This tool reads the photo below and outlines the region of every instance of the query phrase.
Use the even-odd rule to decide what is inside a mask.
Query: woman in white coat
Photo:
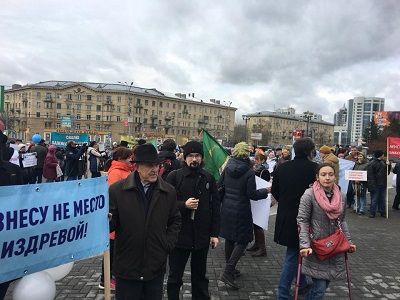
[[[107,154],[105,153],[100,153],[98,150],[98,144],[94,141],[93,141],[89,143],[89,145],[86,156],[87,158],[87,178],[91,178],[100,177],[101,175],[99,168],[100,159]]]

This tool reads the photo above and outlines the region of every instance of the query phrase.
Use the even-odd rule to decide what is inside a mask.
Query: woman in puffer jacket
[[[306,190],[301,198],[297,220],[300,230],[299,238],[300,254],[303,258],[302,273],[311,277],[313,281],[312,287],[308,293],[305,299],[323,299],[326,290],[331,280],[342,278],[345,274],[345,270],[344,253],[338,254],[326,260],[320,260],[313,251],[310,241],[324,238],[334,233],[340,224],[344,233],[351,245],[349,251],[351,253],[356,251],[356,246],[352,244],[347,224],[345,220],[345,200],[339,188],[335,183],[335,171],[333,166],[329,163],[321,163],[316,170],[316,180],[312,186]]]

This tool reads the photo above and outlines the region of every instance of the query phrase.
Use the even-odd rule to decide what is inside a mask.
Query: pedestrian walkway
[[[348,221],[353,240],[357,247],[357,253],[349,255],[352,277],[353,299],[400,299],[400,257],[399,253],[400,245],[400,211],[394,211],[390,209],[390,219],[378,217],[371,219],[366,216],[359,216],[352,212],[348,212],[346,217]],[[254,258],[249,255],[244,256],[239,263],[238,267],[243,275],[237,280],[242,289],[235,291],[229,288],[217,280],[224,268],[224,260],[223,243],[216,249],[210,251],[208,263],[208,273],[210,281],[210,291],[213,299],[276,299],[276,292],[285,248],[275,244],[273,240],[273,230],[276,216],[272,215],[270,219],[270,231],[266,234],[267,240],[267,257]],[[98,289],[99,278],[101,273],[101,258],[97,257],[77,262],[68,276],[61,281],[57,283],[57,299],[103,299],[102,291]],[[326,295],[326,299],[347,299],[347,285],[345,280],[331,283]],[[190,269],[187,269],[184,276],[183,295],[182,299],[191,299],[190,288]],[[389,195],[391,208],[395,190],[391,189]],[[12,299],[10,290],[6,299]]]

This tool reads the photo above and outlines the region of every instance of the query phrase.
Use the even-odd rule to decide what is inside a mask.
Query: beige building
[[[263,145],[288,145],[292,144],[293,130],[304,130],[304,136],[308,136],[312,138],[317,145],[332,145],[333,141],[334,124],[329,123],[321,120],[314,120],[311,113],[305,115],[307,116],[303,118],[291,115],[291,116],[276,112],[260,112],[258,113],[244,115],[243,118],[246,122],[247,136],[248,141],[254,144]],[[258,139],[261,133],[261,140]]]
[[[233,135],[236,108],[221,104],[219,100],[212,100],[208,102],[189,97],[185,94],[167,94],[154,89],[148,89],[127,85],[117,84],[59,81],[47,81],[34,84],[29,84],[24,86],[16,85],[5,91],[5,115],[8,127],[13,135],[27,141],[36,133],[43,134],[55,132],[88,133],[91,139],[119,141],[121,136],[129,136],[133,139],[138,138],[174,138],[179,143],[183,143],[190,139],[198,139],[200,128],[206,128],[215,138],[226,141]]]

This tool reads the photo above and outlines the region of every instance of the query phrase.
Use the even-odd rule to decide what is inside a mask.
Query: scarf
[[[329,219],[333,220],[339,218],[342,212],[342,204],[341,193],[338,186],[335,183],[332,190],[333,194],[331,201],[327,197],[324,190],[318,181],[315,181],[312,187],[316,201],[323,211],[325,212]]]

